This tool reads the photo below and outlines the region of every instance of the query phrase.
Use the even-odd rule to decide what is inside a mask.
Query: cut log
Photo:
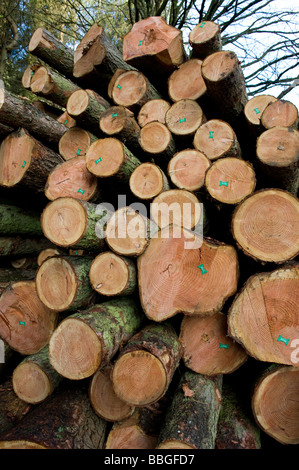
[[[166,113],[169,109],[171,105],[168,101],[161,99],[152,99],[143,105],[140,110],[137,117],[138,123],[140,127],[144,127],[148,122],[158,121],[165,125],[166,121]]]
[[[188,99],[184,99],[174,103],[166,114],[166,124],[171,133],[174,135],[177,146],[181,147],[180,150],[192,147],[194,136],[198,128],[203,125],[206,120],[206,118],[201,107],[196,101]]]
[[[26,403],[37,404],[42,402],[51,395],[61,382],[62,378],[52,366],[49,361],[48,345],[37,353],[28,356],[23,359],[13,371],[12,382],[14,391],[18,397]]]
[[[168,167],[168,173],[172,183],[178,188],[193,192],[198,190],[203,187],[205,180],[205,176],[206,172],[211,165],[211,163],[204,153],[194,149],[185,149],[175,154],[169,162]]]
[[[89,273],[90,282],[93,288],[98,294],[106,296],[126,296],[132,294],[136,289],[137,285],[136,266],[132,259],[120,256],[108,251],[107,251],[96,256],[92,262]]]
[[[201,69],[202,65],[202,61],[199,59],[193,58],[195,59],[191,59],[179,66],[179,68],[173,72],[169,78],[168,83],[168,95],[174,103],[183,99],[199,100],[206,92],[207,88],[202,76]]]
[[[87,150],[86,157],[86,166],[88,171],[97,178],[105,178],[113,176],[117,177],[117,179],[126,183],[127,183],[134,169],[141,163],[124,144],[118,139],[114,137],[108,137],[103,139],[99,139],[92,143]]]
[[[41,65],[40,63],[35,63],[27,66],[22,76],[22,80],[21,81],[23,88],[30,90],[31,80],[34,73]]]
[[[156,402],[164,396],[173,377],[174,373],[178,366],[182,355],[182,350],[176,333],[173,327],[167,324],[159,325],[154,323],[146,326],[129,340],[128,342],[120,352],[114,364],[112,374],[113,387],[117,396],[124,401],[132,406],[145,406]]]
[[[217,119],[209,120],[199,127],[194,136],[193,144],[196,149],[206,155],[210,160],[214,160],[218,158],[230,157],[241,158],[241,149],[236,135],[232,127],[227,122]]]
[[[56,166],[50,173],[45,186],[45,196],[51,201],[61,197],[71,197],[85,201],[94,202],[99,201],[100,198],[100,194],[97,177],[89,172],[86,166],[86,157],[78,155]]]
[[[130,177],[129,183],[132,193],[138,198],[144,200],[151,200],[162,192],[170,189],[168,181],[166,176],[162,170],[156,165],[150,162],[146,162],[136,167]]]
[[[101,134],[99,126],[99,120],[102,115],[110,106],[108,102],[98,94],[92,94],[91,91],[87,90],[80,89],[73,92],[69,98],[67,102],[66,109],[69,114],[74,118],[79,125],[81,127],[89,130],[96,135]]]
[[[94,410],[97,415],[109,422],[115,422],[122,421],[131,416],[134,412],[134,408],[117,397],[113,389],[113,384],[111,378],[112,366],[110,365],[98,371],[91,378],[89,389],[89,399]]]
[[[54,249],[49,247],[53,245],[45,238],[27,238],[21,237],[15,236],[17,237],[0,237],[0,256],[8,256],[12,258],[22,256],[32,256],[37,255],[43,250]]]
[[[11,283],[3,293],[0,298],[0,337],[14,350],[24,355],[34,354],[47,345],[52,334],[57,324],[58,314],[54,311],[49,310],[40,300],[36,292],[35,281],[22,281]]]
[[[244,347],[249,354],[260,361],[273,362],[280,364],[294,365],[293,356],[294,347],[298,344],[298,328],[299,318],[298,314],[299,282],[299,265],[292,267],[284,267],[268,273],[261,273],[251,276],[236,297],[229,311],[228,318],[228,334]]]
[[[75,119],[74,119],[65,111],[56,119],[57,121],[63,124],[69,129],[77,126],[77,123]]]
[[[64,134],[59,141],[59,152],[62,157],[66,160],[72,159],[78,155],[82,156],[86,155],[87,150],[91,143],[98,139],[98,138],[89,132],[89,131],[76,126],[74,126],[67,130]]]
[[[50,172],[59,164],[64,162],[64,158],[60,155],[42,144],[31,136],[27,130],[21,128],[12,133],[1,143],[0,150],[0,185],[6,187],[12,187],[18,185],[23,188],[28,189],[33,192],[44,192],[44,187]]]
[[[299,379],[299,369],[295,367],[274,365],[266,369],[259,380],[257,381],[252,399],[252,409],[257,423],[263,431],[281,444],[299,444],[298,405]]]
[[[205,187],[212,198],[225,204],[237,204],[255,191],[256,181],[256,175],[252,164],[240,159],[232,157],[227,157],[216,160],[211,166],[206,173],[205,180]]]
[[[32,102],[33,106],[47,114],[57,120],[58,115],[61,113],[62,109],[54,104],[49,104],[49,102],[38,100]]]
[[[207,56],[219,51],[222,50],[222,46],[221,33],[220,26],[216,23],[212,21],[202,21],[193,28],[189,35],[189,43],[192,49],[191,56],[193,58],[205,59]]]
[[[67,310],[75,310],[79,308],[85,308],[96,299],[96,294],[89,282],[88,275],[92,258],[80,256],[78,257],[61,255],[46,259],[37,270],[35,282],[36,282],[36,290],[39,298],[44,305],[49,309],[59,312]]]
[[[58,255],[62,255],[62,252],[59,250],[55,248],[48,248],[41,251],[38,256],[37,261],[38,266],[40,266],[43,262],[44,261],[49,258]]]
[[[16,269],[31,270],[33,270],[37,268],[37,258],[35,257],[25,257],[21,258],[15,258],[10,260],[10,264]]]
[[[124,345],[140,328],[143,321],[143,315],[139,308],[131,298],[120,298],[108,301],[101,304],[96,304],[84,311],[78,312],[69,316],[60,323],[51,337],[49,345],[50,361],[53,367],[63,376],[72,380],[78,380],[89,377],[94,374],[97,370],[107,366],[120,347]]]
[[[34,237],[43,235],[40,222],[39,213],[31,211],[25,211],[20,207],[15,206],[6,204],[0,204],[0,231],[1,235],[11,235],[32,236]]]
[[[26,280],[33,280],[35,279],[36,269],[30,269],[32,270],[24,269],[20,269],[18,270],[10,268],[1,268],[0,271],[0,295],[1,295],[11,282],[17,282]]]
[[[194,372],[209,376],[221,374],[230,374],[242,366],[247,359],[247,353],[240,345],[232,340],[227,334],[227,316],[221,312],[218,312],[213,315],[206,317],[184,317],[181,326],[179,339],[183,348],[183,360],[186,366]]]
[[[216,449],[261,449],[261,441],[260,430],[250,413],[243,404],[238,395],[233,388],[225,383],[223,383],[222,394],[222,403],[218,421],[216,441]]]
[[[241,66],[237,56],[233,51],[220,51],[212,54],[205,58],[202,65],[202,75],[207,87],[207,91],[211,99],[217,107],[218,118],[223,119],[231,124],[235,123],[243,112],[244,107],[248,100],[245,81]]]
[[[113,213],[103,205],[90,203],[71,197],[63,197],[51,202],[44,208],[41,217],[41,224],[44,235],[55,245],[61,247],[71,247],[74,249],[81,249],[89,251],[100,251],[105,248],[104,237],[104,228],[107,221]]]
[[[166,125],[157,121],[153,121],[146,124],[142,127],[140,132],[139,139],[140,146],[145,153],[148,160],[154,158],[156,164],[160,166],[166,166],[173,155],[176,151],[175,143],[170,130],[168,129]]]
[[[51,101],[59,105],[59,106],[66,107],[68,99],[74,91],[79,90],[79,87],[70,80],[65,77],[54,70],[47,66],[40,66],[34,73],[31,79],[30,86],[31,91],[38,96],[42,96]]]
[[[120,76],[128,70],[121,68],[117,68],[109,82],[108,87],[107,94],[108,92],[108,96],[112,101],[112,92],[114,85]]]
[[[18,425],[1,436],[0,445],[0,449],[102,449],[104,445],[106,429],[106,421],[97,416],[94,412],[90,404],[85,384],[75,384],[69,383],[63,387],[60,387],[47,401],[40,406],[35,407]]]
[[[261,122],[262,126],[266,129],[270,129],[277,126],[289,127],[298,128],[299,119],[297,107],[290,101],[276,99],[274,102],[270,102],[265,108],[262,114],[261,118]]]
[[[0,433],[2,434],[6,432],[18,424],[26,415],[31,409],[31,406],[18,398],[13,389],[11,377],[4,382],[0,384],[0,399],[1,403],[0,416]]]
[[[299,252],[299,200],[286,191],[275,189],[267,189],[258,191],[249,196],[238,205],[234,212],[232,220],[232,235],[244,253],[252,258],[267,262],[281,263],[294,258]]]
[[[233,246],[222,244],[216,241],[201,237],[182,228],[173,232],[167,227],[150,240],[149,246],[137,261],[140,299],[144,311],[147,317],[155,321],[163,321],[179,313],[184,313],[190,315],[212,315],[221,310],[227,298],[236,293],[238,278],[238,260],[236,251]],[[225,276],[222,274],[225,265]]]
[[[295,129],[278,126],[261,133],[257,140],[256,147],[256,154],[258,161],[260,170],[264,179],[264,184],[274,187],[284,189],[297,196],[299,185],[299,132]]]
[[[158,438],[157,449],[214,449],[217,432],[217,426],[221,405],[222,375],[212,379],[190,371],[186,371],[181,379],[179,384],[176,390],[171,404],[166,414],[163,425]]]
[[[56,70],[67,77],[73,80],[73,69],[74,53],[72,49],[66,46],[48,31],[43,28],[38,28],[31,37],[28,48],[29,52],[34,56],[37,57]]]
[[[255,137],[260,134],[263,130],[261,123],[261,119],[263,112],[268,105],[269,104],[274,102],[278,99],[271,95],[257,95],[250,99],[246,104],[244,108],[244,112],[246,120],[248,127],[251,132]]]
[[[49,146],[56,148],[57,145],[60,139],[67,129],[65,126],[41,111],[39,110],[29,102],[16,97],[8,92],[0,88],[0,119],[1,123],[15,128],[24,127],[34,137],[43,141]]]

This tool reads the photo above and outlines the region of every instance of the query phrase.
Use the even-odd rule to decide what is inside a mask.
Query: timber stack
[[[299,149],[298,110],[294,104],[270,95],[248,96],[243,72],[236,53],[222,48],[221,25],[208,21],[199,23],[189,34],[189,53],[183,43],[183,32],[167,24],[162,17],[150,17],[136,23],[123,39],[123,51],[117,49],[100,24],[94,24],[73,51],[42,27],[33,32],[28,48],[32,63],[24,72],[21,85],[35,96],[33,103],[1,88],[0,92],[0,449],[202,449],[251,449],[299,444],[298,394],[299,390]]]

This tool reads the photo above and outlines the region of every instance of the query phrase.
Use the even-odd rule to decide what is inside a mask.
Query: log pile
[[[112,44],[101,25],[94,24],[73,52],[42,27],[34,32],[28,47],[36,62],[25,70],[21,84],[37,96],[35,104],[0,89],[0,449],[251,449],[299,443],[298,391],[299,387],[299,198],[299,145],[298,110],[294,104],[268,95],[247,97],[245,79],[236,53],[222,48],[220,26],[212,22],[200,22],[189,35],[190,55],[184,48],[181,31],[167,24],[161,17],[151,17],[136,23],[123,39],[123,54]],[[43,97],[49,106],[38,104]]]

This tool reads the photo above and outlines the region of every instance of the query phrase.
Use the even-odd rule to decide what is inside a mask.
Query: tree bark
[[[32,211],[25,211],[20,207],[15,206],[6,204],[0,204],[0,231],[1,235],[14,235],[29,236],[38,237],[43,235],[39,218],[39,213]]]
[[[108,365],[117,352],[141,327],[143,320],[143,316],[133,298],[120,298],[110,300],[100,304],[95,304],[86,310],[70,315],[59,324],[52,336],[49,345],[50,357],[50,361],[53,367],[63,376],[72,380],[78,380],[91,376],[99,369],[101,369]]]
[[[163,99],[152,99],[144,104],[141,108],[139,112],[137,117],[138,123],[141,128],[145,126],[147,123],[155,121],[161,122],[162,124],[166,124],[166,113],[171,106],[169,102]]]
[[[26,415],[31,410],[31,406],[22,400],[18,398],[13,389],[11,377],[4,382],[0,384],[0,397],[1,401],[0,418],[0,433],[2,434],[6,432],[15,426],[17,426],[20,422]]]
[[[201,70],[202,66],[202,61],[196,58],[192,58],[185,62],[176,70],[172,73],[168,80],[168,95],[174,103],[183,99],[200,100],[201,97],[206,94],[207,88],[202,76]]]
[[[217,119],[209,120],[199,127],[195,133],[193,143],[194,147],[199,151],[203,153],[211,160],[215,160],[219,158],[230,157],[241,158],[241,148],[236,135],[232,127],[227,122]]]
[[[87,150],[91,143],[98,139],[97,137],[85,129],[75,126],[68,129],[61,138],[58,146],[60,155],[66,160],[69,160],[77,156],[82,156],[86,155]]]
[[[209,158],[207,158],[205,154],[195,149],[189,148],[176,153],[169,162],[168,167],[168,174],[171,181],[174,186],[180,189],[183,189],[191,192],[195,192],[201,189],[204,185],[206,172],[211,165]]]
[[[162,192],[170,189],[169,183],[165,174],[161,169],[161,168],[154,164],[149,162],[143,163],[137,167],[135,169],[131,175],[129,182],[130,188],[132,192],[138,199],[145,200],[151,200]]]
[[[11,258],[23,256],[32,256],[37,255],[43,250],[48,249],[52,249],[52,244],[45,238],[25,238],[16,236],[14,237],[0,237],[0,256],[8,256]]]
[[[217,23],[210,21],[202,21],[192,29],[192,30],[189,34],[189,43],[192,49],[191,57],[194,58],[204,59],[215,52],[222,50],[222,46],[221,33],[220,27]]]

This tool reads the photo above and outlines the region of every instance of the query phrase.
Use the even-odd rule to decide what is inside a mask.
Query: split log
[[[61,137],[67,129],[65,126],[41,111],[34,107],[31,103],[16,97],[8,92],[0,88],[0,119],[1,123],[15,128],[24,127],[34,137],[42,141],[47,143],[47,146],[56,147]]]
[[[174,103],[183,99],[199,100],[206,93],[207,89],[206,85],[203,79],[201,71],[202,65],[202,60],[195,58],[194,59],[190,59],[179,66],[179,68],[172,73],[168,80],[168,95]]]
[[[264,130],[261,124],[261,119],[263,112],[268,105],[269,104],[274,102],[278,99],[271,95],[257,95],[250,99],[246,104],[244,108],[244,113],[248,127],[253,136],[255,137],[261,133]]]
[[[154,159],[157,165],[166,167],[169,161],[172,157],[176,150],[175,143],[171,132],[166,125],[162,123],[157,121],[153,121],[146,124],[142,127],[140,133],[139,138],[139,142],[140,146],[148,159]]]
[[[37,294],[35,285],[35,281],[27,281],[13,282],[5,289],[0,298],[0,308],[1,312],[0,321],[0,335],[8,344],[12,349],[24,355],[34,354],[47,345],[52,334],[57,324],[58,314],[54,311],[49,310],[40,300]]]
[[[44,235],[55,245],[63,248],[71,247],[74,249],[81,249],[89,251],[100,251],[104,249],[105,245],[104,241],[105,235],[104,228],[107,221],[111,217],[112,213],[105,205],[89,203],[72,197],[61,197],[49,203],[44,209],[41,215],[41,224]]]
[[[59,250],[55,248],[48,248],[41,251],[38,256],[37,261],[38,266],[39,266],[47,259],[54,256],[58,255],[62,255],[62,252]]]
[[[132,259],[120,256],[108,251],[107,251],[96,256],[92,262],[89,273],[89,277],[91,285],[98,294],[106,296],[124,296],[131,295],[136,289],[137,285],[136,266]]]
[[[100,304],[96,304],[84,311],[78,312],[69,316],[60,323],[51,337],[49,345],[50,362],[55,369],[63,376],[72,380],[78,380],[89,377],[94,374],[97,370],[107,366],[120,347],[124,345],[140,328],[143,321],[143,315],[133,299],[129,298],[118,298]]]
[[[40,300],[48,309],[59,312],[67,310],[75,310],[79,308],[85,308],[96,299],[96,294],[89,282],[88,275],[92,259],[88,257],[82,256],[77,257],[64,255],[60,255],[48,259],[44,261],[37,271],[35,280],[37,293]]]
[[[23,359],[14,370],[12,376],[12,383],[15,394],[23,401],[30,404],[37,404],[42,402],[51,395],[61,382],[62,378],[52,366],[49,361],[48,345],[36,353],[28,356]]]
[[[147,248],[137,261],[139,284],[139,289],[141,304],[147,317],[155,321],[163,321],[179,313],[184,313],[188,315],[212,315],[221,310],[227,298],[236,293],[238,280],[238,260],[235,248],[211,239],[205,238],[181,228],[173,231],[166,227],[159,232],[155,237],[151,239]],[[222,274],[225,265],[225,276]]]
[[[127,183],[133,171],[141,163],[124,144],[118,139],[114,137],[106,137],[108,138],[99,139],[92,143],[87,150],[86,155],[86,168],[94,177],[103,178],[114,176],[119,180]]]
[[[156,402],[164,396],[167,390],[181,359],[182,351],[177,335],[174,329],[171,325],[167,324],[159,325],[154,323],[146,326],[131,338],[120,352],[114,364],[112,374],[113,387],[117,396],[124,401],[132,406],[145,406]]]
[[[206,155],[210,160],[214,160],[218,158],[230,157],[241,158],[241,149],[236,135],[232,127],[227,122],[217,119],[210,119],[198,128],[194,136],[193,144],[196,149]]]
[[[258,191],[249,196],[238,205],[234,212],[232,220],[232,234],[241,250],[247,255],[255,259],[267,262],[281,263],[294,258],[299,252],[299,219],[298,215],[299,209],[299,200],[286,191],[278,189],[267,189]]]
[[[261,117],[261,122],[262,126],[266,129],[270,129],[278,126],[298,128],[299,119],[297,107],[293,103],[289,101],[276,99],[274,102],[269,103],[264,110]]]
[[[212,54],[205,58],[202,64],[202,75],[207,87],[208,95],[217,107],[218,117],[232,124],[236,123],[241,114],[243,113],[244,107],[248,100],[245,81],[241,66],[237,56],[233,51],[220,51]]]
[[[222,46],[221,33],[220,26],[216,23],[212,21],[202,21],[193,28],[189,35],[189,43],[192,49],[191,56],[193,58],[205,59],[207,56],[219,51],[222,50]]]
[[[190,371],[186,371],[181,379],[179,384],[176,390],[171,404],[166,414],[163,425],[158,438],[157,449],[214,449],[217,432],[217,426],[221,405],[222,375],[212,379]]]
[[[1,268],[0,271],[0,296],[4,291],[7,288],[11,282],[17,282],[26,280],[34,280],[35,278],[36,271],[35,269],[31,270],[25,269],[18,270],[10,268]]]
[[[95,136],[87,130],[75,126],[68,129],[64,134],[59,141],[59,153],[65,160],[69,160],[77,156],[82,156],[86,155],[87,150],[91,143],[98,139]]]
[[[295,196],[298,194],[299,182],[299,131],[281,126],[277,126],[261,133],[257,140],[256,147],[256,154],[258,161],[260,170],[264,179],[264,183],[272,187],[280,188],[286,190]]]
[[[6,204],[0,204],[0,235],[10,235],[32,236],[34,237],[39,236],[43,236],[39,215],[39,213],[31,211],[25,211],[20,207],[15,206]]]
[[[115,82],[111,92],[112,98],[115,104],[126,107],[136,114],[145,103],[153,99],[160,99],[161,97],[157,91],[142,72],[134,70],[128,71],[121,74]]]
[[[247,354],[243,348],[231,338],[227,334],[227,316],[221,312],[218,312],[213,315],[205,317],[184,317],[180,329],[180,334],[179,339],[183,348],[183,360],[186,366],[194,372],[209,376],[221,374],[230,374],[242,366],[247,359]]]
[[[12,258],[19,256],[32,256],[37,255],[43,250],[51,249],[52,244],[45,238],[26,238],[15,236],[17,237],[0,237],[0,256],[8,256]]]
[[[299,444],[298,405],[299,379],[299,369],[291,366],[281,366],[273,365],[266,369],[256,384],[252,399],[252,410],[257,423],[263,431],[281,444]]]
[[[145,162],[136,167],[130,177],[129,183],[130,189],[135,196],[139,199],[146,200],[151,200],[162,192],[170,189],[168,181],[166,176],[164,172],[158,166],[154,164],[149,162]]]
[[[0,384],[0,400],[1,404],[0,413],[0,433],[2,434],[20,423],[20,421],[31,411],[31,406],[22,400],[18,398],[13,389],[11,377],[4,382]]]
[[[106,427],[107,423],[96,415],[91,407],[86,389],[85,384],[76,385],[69,383],[63,387],[61,387],[41,406],[37,406],[16,426],[7,432],[1,435],[0,446],[1,449],[101,449],[104,447]]]
[[[185,149],[191,147],[194,136],[197,130],[206,120],[205,116],[201,107],[196,101],[188,99],[184,99],[174,103],[166,114],[166,124],[171,133],[175,136],[177,145],[179,145]]]
[[[91,379],[89,387],[89,399],[94,410],[97,415],[109,422],[115,422],[122,421],[130,417],[133,413],[135,408],[126,403],[117,397],[113,389],[113,383],[111,379],[112,366],[108,365],[94,374]]]
[[[298,326],[299,318],[298,314],[299,282],[299,265],[293,267],[287,266],[268,273],[261,273],[251,276],[235,298],[228,313],[228,334],[244,347],[248,354],[261,361],[290,365],[294,364],[293,355],[294,348],[298,343]]]
[[[163,99],[152,99],[143,105],[138,113],[137,120],[140,127],[144,127],[148,122],[158,121],[165,125],[166,121],[166,113],[171,106],[169,102]]]
[[[74,119],[65,111],[56,119],[57,121],[63,124],[69,129],[77,126],[76,120]]]
[[[178,188],[193,192],[198,190],[203,187],[205,180],[205,175],[211,164],[209,158],[203,153],[194,149],[185,149],[175,154],[169,162],[168,167],[168,174],[173,184]]]
[[[216,441],[216,449],[261,449],[261,441],[260,430],[251,415],[242,403],[233,388],[224,383],[223,382],[222,395],[222,403],[218,421]]]
[[[255,190],[256,182],[256,175],[252,164],[240,159],[232,157],[227,157],[216,160],[207,171],[205,177],[205,187],[212,198],[224,204],[238,204],[248,196]]]
[[[33,192],[44,192],[44,187],[50,172],[59,164],[64,162],[64,158],[60,155],[42,144],[31,136],[27,130],[21,128],[12,133],[1,143],[0,150],[0,185],[6,187],[12,187],[18,185],[23,188],[28,189]]]
[[[73,92],[68,99],[66,109],[70,116],[74,118],[79,125],[81,127],[89,130],[96,135],[101,134],[99,126],[99,120],[103,113],[110,107],[110,103],[107,102],[104,98],[90,90],[79,89]]]
[[[50,173],[47,180],[44,191],[45,191],[45,196],[51,201],[61,197],[71,197],[85,201],[94,202],[99,201],[100,197],[100,192],[97,177],[89,172],[86,166],[86,157],[78,155],[56,166]]]

